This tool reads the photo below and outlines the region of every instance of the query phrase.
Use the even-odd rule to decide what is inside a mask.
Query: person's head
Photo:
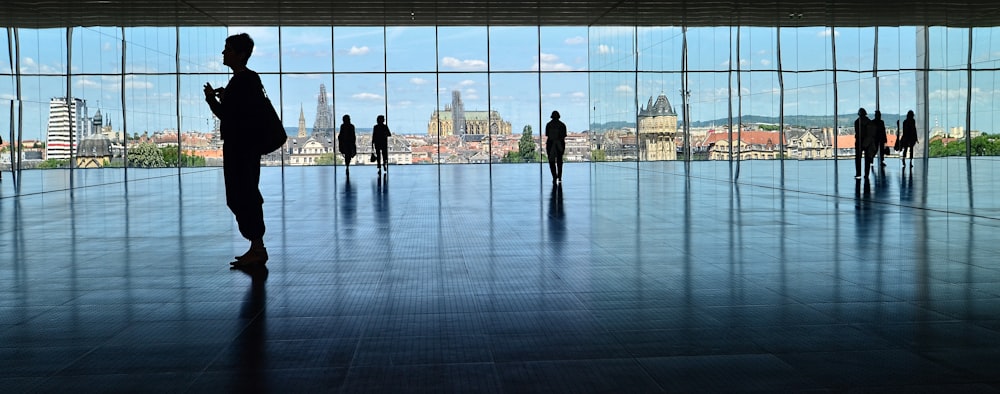
[[[876,110],[874,113],[874,118],[877,119],[881,119],[881,114],[880,110]]]
[[[251,37],[246,32],[226,37],[225,46],[223,53],[223,63],[228,66],[245,66],[253,51],[254,43]]]
[[[862,107],[863,108],[859,108],[858,112],[858,116],[861,117],[867,116],[867,111]]]
[[[346,114],[344,115],[343,115],[342,119],[344,123],[350,123],[350,116]]]
[[[379,124],[383,124],[385,121],[385,117],[383,115],[379,115],[377,118],[377,123]]]
[[[906,115],[907,119],[913,119],[914,117],[914,112],[911,110],[909,110]]]
[[[560,117],[560,115],[558,111],[553,111],[550,117],[552,119],[559,119]]]

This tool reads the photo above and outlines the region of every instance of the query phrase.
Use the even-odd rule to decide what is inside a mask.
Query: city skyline
[[[640,103],[664,93],[676,106],[681,106],[680,28],[487,27],[289,27],[281,29],[279,49],[278,27],[182,28],[178,38],[173,29],[129,28],[126,75],[121,76],[121,29],[95,27],[74,29],[72,64],[68,67],[59,45],[21,45],[20,65],[24,139],[43,139],[49,98],[65,95],[68,74],[73,97],[85,100],[93,111],[100,109],[112,125],[128,127],[129,134],[161,130],[206,131],[213,123],[200,91],[201,84],[224,85],[229,76],[221,62],[220,47],[228,33],[249,32],[257,43],[250,66],[261,74],[273,102],[280,107],[286,126],[294,126],[301,109],[308,120],[316,120],[317,86],[325,84],[335,126],[343,114],[351,114],[355,124],[364,129],[382,113],[396,133],[422,134],[430,113],[450,101],[450,91],[460,90],[467,106],[500,111],[518,133],[526,125],[540,131],[552,110],[559,110],[571,131],[588,131],[592,123],[634,120]],[[777,116],[780,109],[774,29],[744,27],[745,44],[738,57],[740,73],[732,73],[728,52],[704,52],[705,44],[724,40],[730,46],[730,28],[688,29],[689,70],[710,72],[689,73],[689,113],[693,121],[724,118],[730,110],[729,94],[743,97],[742,115]],[[872,28],[837,28],[838,69],[857,70],[840,74],[838,112],[844,115],[861,106],[883,108],[883,112],[902,113],[915,108],[916,60],[912,54],[916,27],[881,29],[878,37],[892,44],[879,46],[878,89],[871,69],[872,53],[863,49],[876,33]],[[789,29],[781,40],[785,54],[785,115],[833,116],[829,27]],[[933,76],[929,98],[937,102],[930,115],[945,128],[964,126],[963,107],[967,90],[962,73],[943,72]],[[973,129],[991,132],[999,121],[989,105],[998,93],[990,76],[972,89]],[[22,30],[20,40],[27,42],[66,42],[65,29]],[[963,59],[959,36],[946,36],[931,46],[942,49],[944,59]],[[973,63],[989,67],[991,48],[973,47]],[[0,78],[0,99],[15,99],[13,78]],[[0,74],[12,75],[9,56],[0,63]],[[189,45],[174,57],[175,38]],[[730,73],[742,77],[730,89]],[[122,118],[122,91],[129,118]],[[941,63],[934,66],[951,69],[957,64]],[[679,122],[685,122],[684,111],[679,111]]]

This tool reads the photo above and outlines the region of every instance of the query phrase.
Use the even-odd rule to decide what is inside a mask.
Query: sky
[[[185,131],[209,131],[213,121],[200,89],[206,81],[221,87],[229,79],[228,69],[221,64],[221,49],[228,34],[247,32],[257,43],[248,67],[261,73],[271,101],[281,107],[286,126],[297,127],[300,111],[311,129],[321,84],[325,85],[338,124],[342,114],[350,114],[358,128],[370,127],[377,115],[385,114],[394,133],[425,134],[432,112],[450,103],[453,90],[460,92],[466,110],[496,110],[519,134],[528,125],[537,133],[556,109],[571,132],[588,130],[590,122],[634,121],[636,107],[663,93],[681,115],[684,33],[680,27],[439,27],[323,27],[127,28],[123,50],[121,27],[75,27],[70,38],[72,62],[67,62],[66,29],[18,30],[19,54],[9,49],[10,30],[0,32],[0,71],[0,102],[8,110],[17,95],[12,70],[19,66],[25,139],[43,138],[50,98],[64,95],[67,88],[88,102],[88,116],[99,108],[118,130],[126,122],[130,133],[180,128]],[[836,68],[838,97],[837,113],[854,113],[857,107],[881,108],[884,113],[904,113],[916,105],[917,77],[917,28],[840,28],[782,28],[780,49],[775,28],[692,28],[687,31],[688,104],[693,121],[725,118],[730,111],[729,98],[732,94],[734,112],[777,117],[781,109],[781,85],[785,90],[785,115],[833,114],[834,101],[833,59],[831,36],[836,39]],[[929,83],[933,122],[945,126],[964,125],[968,82],[963,68],[968,59],[966,29],[932,28],[929,43],[932,67],[957,71],[929,73]],[[972,93],[973,127],[990,132],[1000,123],[991,103],[999,96],[995,74],[1000,55],[1000,33],[996,28],[974,30],[973,65],[990,70],[975,73]],[[123,51],[127,75],[121,77]],[[876,61],[881,72],[871,72]],[[783,74],[776,73],[780,58]]]

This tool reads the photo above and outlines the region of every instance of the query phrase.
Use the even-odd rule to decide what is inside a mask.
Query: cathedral
[[[446,136],[453,135],[457,136],[470,135],[508,135],[512,133],[511,123],[504,120],[497,111],[466,111],[462,102],[459,91],[452,91],[452,104],[446,106],[444,110],[434,110],[428,125],[428,135],[435,135]]]
[[[316,117],[314,124],[312,133],[317,138],[332,138],[335,134],[335,125],[332,112],[332,108],[327,99],[327,92],[324,84],[320,84],[320,90],[317,102]]]
[[[641,161],[677,160],[677,145],[675,139],[677,135],[677,115],[671,106],[666,96],[661,93],[654,103],[651,96],[645,107],[641,107],[638,116],[639,153]]]

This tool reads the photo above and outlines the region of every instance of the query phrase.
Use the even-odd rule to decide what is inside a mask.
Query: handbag
[[[263,96],[261,112],[263,118],[260,123],[262,128],[258,137],[256,146],[257,150],[260,155],[266,155],[275,151],[284,145],[287,140],[287,135],[281,120],[262,86]]]
[[[377,157],[375,153],[371,153],[369,159],[370,162],[375,162],[377,161]]]

